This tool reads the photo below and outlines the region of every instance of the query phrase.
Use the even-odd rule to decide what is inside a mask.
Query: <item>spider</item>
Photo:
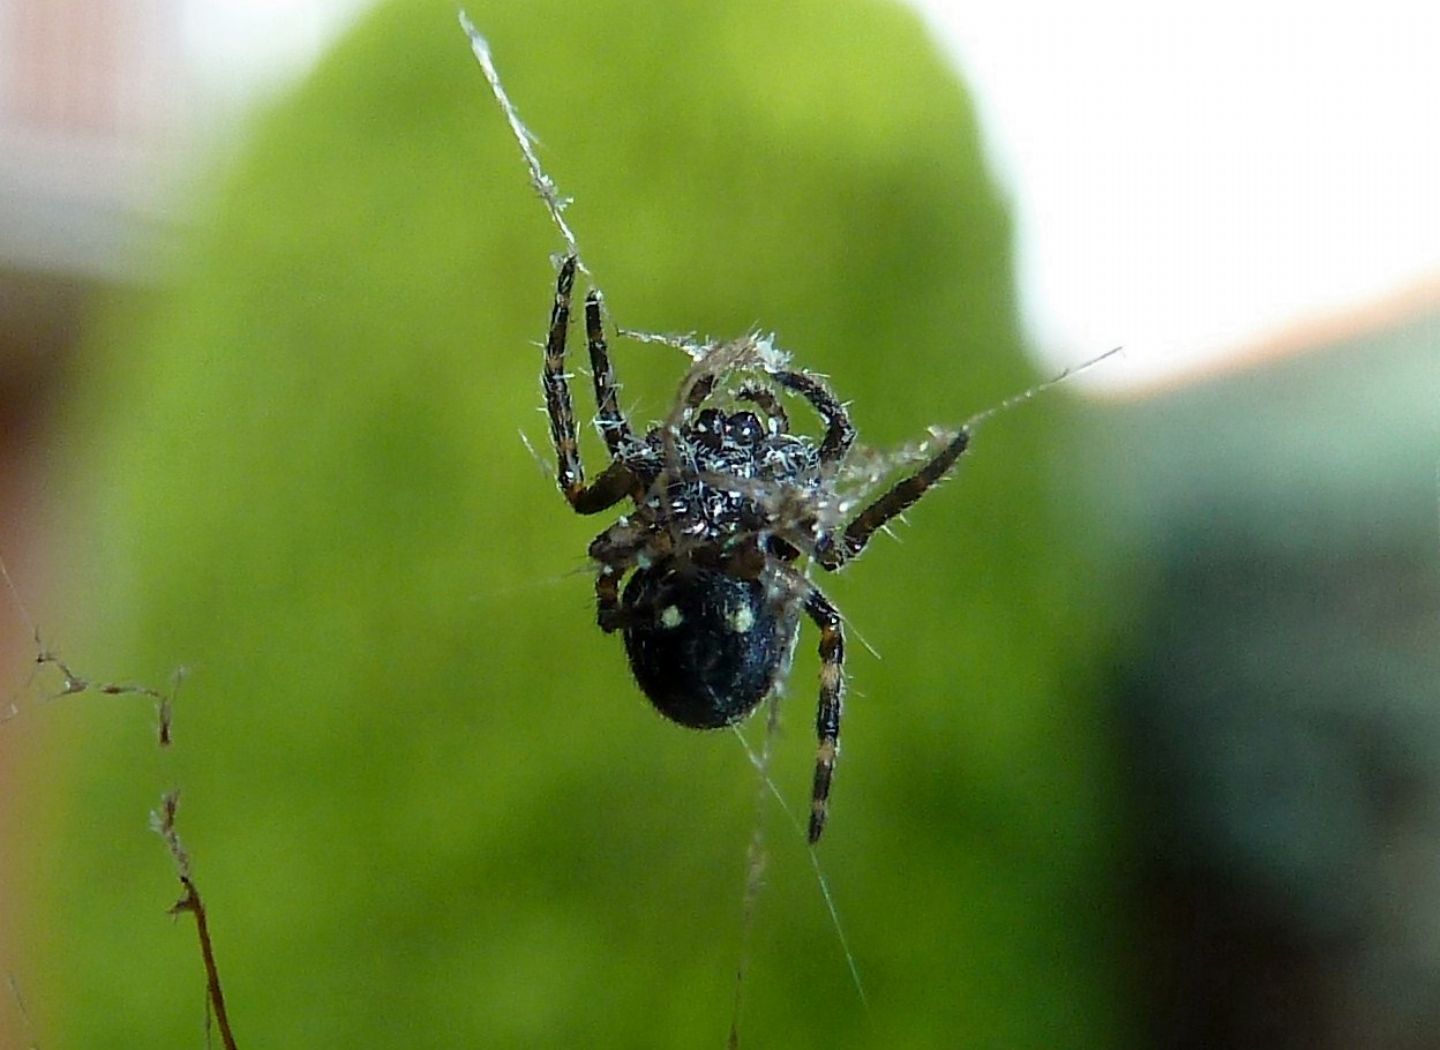
[[[602,299],[596,289],[585,296],[585,321],[600,432],[612,460],[588,486],[579,455],[566,364],[567,333],[578,258],[570,253],[559,270],[544,356],[542,387],[558,464],[557,483],[573,509],[582,515],[602,512],[629,498],[635,506],[590,543],[589,555],[596,563],[597,622],[604,633],[622,632],[631,672],[659,713],[684,726],[705,730],[729,726],[749,715],[782,679],[797,641],[801,610],[821,632],[817,742],[807,840],[816,844],[825,829],[845,691],[843,620],[833,603],[796,567],[802,557],[830,572],[859,554],[876,531],[917,501],[948,472],[969,444],[967,427],[947,436],[923,464],[849,519],[852,503],[840,494],[856,433],[845,408],[817,375],[788,369],[786,357],[758,335],[704,348],[682,382],[668,419],[638,436],[621,411],[602,323]],[[807,400],[826,426],[819,441],[792,432],[776,387]],[[702,407],[734,371],[756,373],[769,383],[746,383],[733,396],[757,410]]]

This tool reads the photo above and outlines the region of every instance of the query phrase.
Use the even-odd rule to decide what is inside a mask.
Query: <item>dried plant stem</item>
[[[195,918],[207,983],[207,1001],[214,1017],[225,1050],[236,1050],[237,1046],[228,1017],[219,973],[203,901],[190,873],[190,858],[178,835],[175,820],[179,799],[178,791],[170,791],[162,797],[161,808],[151,814],[151,828],[163,839],[175,863],[179,880],[185,893],[170,910],[172,917],[188,912]]]
[[[173,916],[187,911],[194,915],[207,979],[207,995],[223,1045],[228,1050],[236,1050],[237,1045],[228,1018],[224,996],[202,899],[193,881],[186,875],[180,875],[180,881],[186,893],[169,911]]]

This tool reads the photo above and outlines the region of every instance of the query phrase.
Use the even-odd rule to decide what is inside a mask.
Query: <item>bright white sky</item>
[[[1313,1],[1220,0],[1184,5],[1108,0],[1071,5],[1039,0],[913,0],[952,52],[977,98],[996,172],[1009,189],[1019,222],[1022,298],[1031,339],[1053,363],[1072,362],[1124,344],[1125,358],[1094,377],[1122,387],[1189,370],[1303,320],[1356,306],[1440,273],[1440,2],[1419,0]],[[366,0],[184,0],[187,43],[203,88],[220,97],[274,85],[305,68]]]
[[[1124,344],[1125,361],[1098,371],[1126,384],[1196,367],[1208,358],[1255,342],[1296,321],[1346,309],[1440,273],[1440,3],[1400,0],[1317,2],[1221,0],[1181,5],[1109,0],[1069,5],[1030,0],[977,3],[916,0],[959,61],[977,95],[997,171],[1013,192],[1020,228],[1021,284],[1028,326],[1036,343],[1057,361]]]

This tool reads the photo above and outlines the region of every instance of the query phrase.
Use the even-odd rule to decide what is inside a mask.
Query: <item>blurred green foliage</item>
[[[157,683],[178,663],[193,668],[176,708],[175,747],[159,756],[135,706],[72,703],[49,720],[53,814],[35,836],[27,989],[47,1047],[198,1046],[203,985],[192,930],[162,917],[178,893],[168,857],[143,822],[164,787],[182,786],[180,832],[193,852],[242,1046],[715,1046],[725,1039],[742,944],[741,897],[759,786],[733,736],[685,732],[655,716],[628,678],[620,643],[595,629],[584,546],[606,522],[574,517],[518,437],[548,453],[538,391],[539,353],[559,247],[449,5],[417,1],[382,4],[295,93],[257,122],[237,163],[207,188],[206,218],[165,293],[115,307],[78,376],[64,432],[68,605],[86,624],[68,654]],[[742,1036],[758,1046],[1106,1046],[1120,1039],[1123,1013],[1111,885],[1113,811],[1096,692],[1107,574],[1078,539],[1089,522],[1073,463],[1077,429],[1063,395],[989,423],[952,483],[826,588],[883,662],[854,641],[844,749],[823,856],[874,1008],[862,1011],[798,834],[767,801],[768,880],[754,920]],[[884,447],[965,417],[1036,380],[1018,352],[1007,215],[982,161],[973,111],[915,16],[882,2],[628,5],[537,1],[471,9],[558,185],[578,201],[568,214],[621,325],[732,336],[758,324],[852,401],[862,440]],[[774,782],[803,808],[813,754],[814,634],[806,630],[775,743]],[[641,419],[660,414],[686,363],[670,348],[615,342],[616,366]]]

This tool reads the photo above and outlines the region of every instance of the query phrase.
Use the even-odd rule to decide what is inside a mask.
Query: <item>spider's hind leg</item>
[[[844,668],[844,637],[840,612],[820,590],[797,573],[789,573],[806,613],[819,629],[820,683],[816,722],[817,746],[807,838],[812,845],[821,838],[828,816],[828,803],[839,747],[840,727],[845,689]]]

